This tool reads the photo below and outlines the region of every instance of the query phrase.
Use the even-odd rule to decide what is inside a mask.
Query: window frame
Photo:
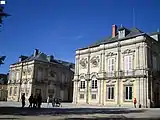
[[[12,96],[12,93],[13,87],[10,87],[9,96]]]
[[[81,81],[80,79],[80,89],[85,89],[86,87],[86,82],[83,78]]]
[[[84,99],[85,97],[85,95],[81,93],[79,95],[79,99]],[[82,94],[83,96],[84,97],[81,96]]]
[[[17,94],[17,88],[19,87],[14,87],[14,91],[13,92],[15,93],[13,93],[15,97]]]
[[[125,75],[131,75],[133,70],[133,55],[131,54],[126,54],[128,55],[124,55],[124,69]]]
[[[92,78],[91,83],[91,88],[94,89],[98,89],[98,80],[96,78]]]
[[[126,85],[122,86],[124,87],[124,93],[123,91],[124,97],[124,101],[128,102],[132,102],[133,96],[133,85]],[[127,87],[127,92],[126,90]],[[130,90],[131,87],[131,92]],[[129,94],[126,94],[127,93]],[[131,98],[130,99],[130,97],[131,97]]]
[[[115,71],[115,67],[116,63],[115,64],[116,58],[114,57],[110,57],[110,59],[109,57],[107,61],[108,63],[108,67],[107,65],[108,69],[108,74],[109,76],[113,76]]]
[[[114,101],[115,99],[115,85],[106,85],[106,100],[109,101]],[[109,91],[110,91],[110,92],[109,93]],[[112,97],[112,95],[113,95],[113,96]]]

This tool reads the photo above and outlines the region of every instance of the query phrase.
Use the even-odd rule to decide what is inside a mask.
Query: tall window
[[[14,95],[17,95],[17,87],[15,87],[14,90]]]
[[[42,68],[39,68],[38,71],[37,81],[41,81],[43,79],[42,76],[43,76],[42,73]]]
[[[19,72],[17,72],[16,75],[16,80],[19,80]]]
[[[132,55],[128,55],[124,56],[124,66],[125,74],[127,75],[131,74],[132,68]]]
[[[153,56],[153,61],[152,59],[153,63],[153,69],[156,70],[157,70],[157,61],[156,56]]]
[[[115,67],[115,58],[109,58],[108,61],[108,68],[109,76],[113,76],[114,71]]]
[[[10,87],[9,94],[11,97],[12,93],[12,87]]]
[[[92,78],[92,82],[91,80],[92,86],[91,85],[92,89],[97,89],[98,87],[97,83],[97,79],[95,78],[96,77]]]
[[[85,89],[85,80],[81,80],[80,83],[80,89]]]
[[[125,100],[132,100],[132,86],[125,86]]]
[[[114,98],[114,86],[107,86],[107,100],[113,100]]]

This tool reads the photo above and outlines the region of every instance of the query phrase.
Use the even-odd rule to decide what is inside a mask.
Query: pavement
[[[27,103],[26,108],[21,108],[21,103],[15,102],[0,102],[0,120],[57,120],[61,119],[66,120],[77,120],[75,119],[82,120],[111,120],[118,120],[116,119],[123,120],[131,120],[135,119],[136,120],[139,118],[147,120],[148,119],[160,120],[160,108],[136,108],[138,109],[132,108],[125,108],[113,107],[84,105],[78,105],[70,103],[62,103],[62,107],[57,107],[53,108],[51,105],[48,107],[46,103],[44,103],[42,104],[42,108],[39,109],[35,108],[27,108],[28,104]]]

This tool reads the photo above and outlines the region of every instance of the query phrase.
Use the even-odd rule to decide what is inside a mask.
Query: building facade
[[[96,104],[110,106],[120,106],[133,107],[133,99],[136,98],[137,102],[137,108],[140,104],[143,107],[155,107],[159,105],[160,101],[160,76],[159,78],[160,63],[158,62],[160,59],[160,33],[158,32],[150,34],[145,33],[136,28],[128,29],[122,26],[117,30],[117,26],[113,24],[112,29],[112,36],[105,39],[87,47],[76,50],[75,71],[74,80],[74,85],[73,102],[77,104]]]
[[[46,100],[48,96],[53,97],[57,97],[61,99],[63,100],[61,101],[72,101],[72,96],[73,90],[72,80],[74,76],[74,64],[72,63],[67,62],[59,60],[56,60],[52,55],[48,56],[45,54],[36,49],[35,48],[34,54],[29,57],[25,56],[20,56],[19,61],[20,62],[10,65],[9,79],[8,84],[8,101],[20,101],[22,93],[26,93],[25,94],[27,101],[31,94],[36,95],[40,93],[42,96],[43,101],[47,101]]]

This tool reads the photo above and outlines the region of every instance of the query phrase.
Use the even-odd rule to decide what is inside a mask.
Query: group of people
[[[40,108],[42,103],[42,98],[41,94],[39,94],[36,96],[37,95],[33,96],[33,94],[31,94],[31,95],[28,100],[29,100],[29,108]],[[22,108],[26,107],[25,106],[25,94],[24,92],[21,98],[22,102]]]
[[[52,107],[60,107],[61,106],[62,107],[61,103],[61,99],[53,97],[53,98],[48,97],[47,100],[47,107],[49,107],[49,103],[51,102],[52,103]]]

